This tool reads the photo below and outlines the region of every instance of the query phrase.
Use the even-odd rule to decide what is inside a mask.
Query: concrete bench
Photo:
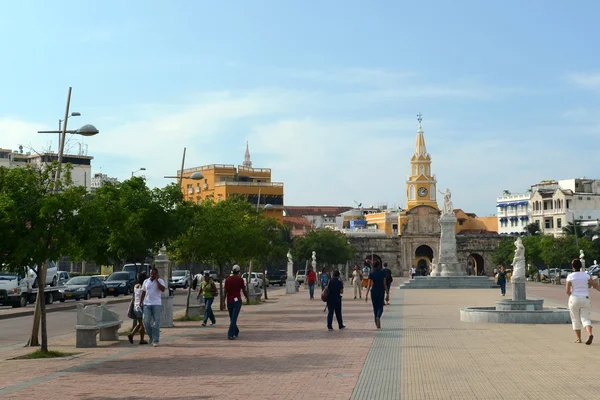
[[[123,321],[119,320],[119,316],[116,312],[109,310],[106,306],[106,301],[99,305],[89,305],[84,307],[81,303],[77,303],[77,324],[75,325],[76,333],[76,348],[88,348],[97,346],[96,335],[100,332],[100,341],[119,341],[118,331]]]

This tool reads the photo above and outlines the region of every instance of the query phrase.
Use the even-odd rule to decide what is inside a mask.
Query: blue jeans
[[[143,322],[146,332],[151,340],[155,343],[159,343],[160,337],[160,324],[162,309],[162,305],[143,305]]]
[[[333,318],[334,312],[339,326],[339,328],[343,327],[342,312],[342,305],[341,300],[333,302],[327,304],[328,311],[327,320],[327,325],[328,329],[332,329]]]
[[[237,321],[241,310],[242,304],[241,299],[236,302],[232,302],[227,304],[229,314],[230,318],[230,324],[228,332],[228,337],[237,337],[239,334],[239,330],[237,325]]]
[[[383,313],[384,303],[384,298],[385,296],[383,292],[381,295],[377,294],[373,294],[371,291],[371,297],[374,315],[374,319],[381,318],[381,317]]]
[[[504,295],[505,295],[506,291],[506,281],[500,281],[499,284],[501,290],[501,294]]]
[[[215,324],[216,320],[212,309],[212,305],[214,300],[213,296],[209,298],[204,298],[205,308],[204,318],[203,323],[206,323],[210,319],[213,324]]]
[[[314,296],[315,286],[314,282],[313,284],[309,284],[308,286],[309,288],[309,292],[310,298],[313,298]]]

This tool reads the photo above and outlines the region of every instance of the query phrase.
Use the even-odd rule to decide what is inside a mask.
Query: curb
[[[33,308],[17,312],[4,314],[0,313],[0,320],[15,318],[32,315],[35,313],[35,305]],[[78,302],[73,302],[75,303],[67,304],[62,306],[49,308],[46,309],[46,313],[49,313],[63,311],[76,309]],[[122,303],[131,301],[131,297],[125,297],[112,300],[103,300],[110,304]],[[86,305],[100,305],[102,301],[91,301],[84,304]]]

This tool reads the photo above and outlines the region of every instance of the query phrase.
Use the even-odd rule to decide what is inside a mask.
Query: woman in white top
[[[590,316],[591,302],[589,296],[589,287],[593,287],[600,292],[600,286],[596,284],[586,272],[581,271],[582,267],[582,262],[578,259],[573,259],[571,264],[573,272],[569,274],[566,280],[566,292],[569,296],[569,307],[572,325],[577,337],[576,343],[581,343],[581,334],[582,324],[588,334],[588,339],[585,345],[589,345],[593,342],[592,326]]]
[[[352,274],[352,281],[354,292],[354,299],[357,299],[357,296],[361,298],[362,300],[361,288],[363,276],[358,266],[359,265],[354,265],[354,270]]]
[[[143,315],[142,310],[140,304],[142,289],[143,282],[147,279],[146,274],[142,272],[138,276],[138,281],[134,288],[134,315],[136,324],[128,336],[129,343],[133,344],[134,335],[138,332],[140,333],[140,340],[139,344],[142,345],[148,344],[148,342],[144,340],[145,334],[145,328],[143,324]]]

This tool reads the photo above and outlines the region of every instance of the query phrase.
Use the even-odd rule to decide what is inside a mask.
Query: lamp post
[[[268,299],[267,292],[267,285],[265,281],[267,278],[267,271],[268,270],[264,269],[263,277],[264,277],[263,281],[263,285],[264,297],[266,301]],[[269,210],[273,209],[273,206],[270,204],[266,204],[263,209],[264,210]]]
[[[133,171],[132,170],[131,177],[134,177],[134,174],[140,171],[145,171],[146,169],[145,167],[141,167],[140,169]]]
[[[58,145],[60,146],[61,137],[62,129],[62,124],[63,120],[61,119],[59,119],[59,123],[58,132],[59,130],[58,139]],[[69,117],[66,118],[64,121],[67,121],[70,116],[71,117],[81,116],[81,114],[79,112],[72,112]]]

